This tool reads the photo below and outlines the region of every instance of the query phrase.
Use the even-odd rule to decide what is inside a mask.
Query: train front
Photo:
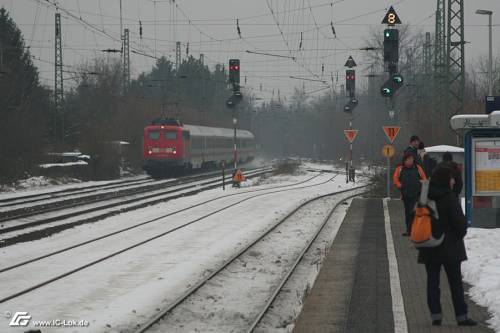
[[[165,176],[182,169],[186,166],[185,161],[186,156],[183,138],[183,131],[181,126],[173,125],[151,125],[144,128],[144,141],[143,152],[144,164],[143,169],[149,174],[153,176]]]

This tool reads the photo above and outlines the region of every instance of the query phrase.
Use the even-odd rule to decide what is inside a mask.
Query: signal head
[[[402,86],[404,82],[403,78],[401,74],[396,74],[394,75],[393,75],[392,79],[395,84],[399,86]]]
[[[238,59],[230,59],[229,62],[229,82],[232,84],[239,84],[240,82],[240,60]]]
[[[384,87],[381,88],[381,95],[384,97],[392,97],[393,93],[393,92],[392,88],[384,86]]]

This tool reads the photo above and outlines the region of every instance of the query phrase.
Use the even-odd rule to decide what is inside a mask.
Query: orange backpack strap
[[[427,180],[426,174],[425,173],[423,169],[420,165],[417,164],[417,167],[420,178],[420,180]]]
[[[395,186],[399,189],[401,188],[400,175],[402,166],[398,166],[395,171],[393,175],[393,182]]]

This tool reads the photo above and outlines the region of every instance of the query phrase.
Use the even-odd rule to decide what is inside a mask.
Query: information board
[[[474,195],[485,195],[500,194],[500,140],[490,139],[480,139],[473,139],[473,164],[474,168],[473,179],[473,183]]]

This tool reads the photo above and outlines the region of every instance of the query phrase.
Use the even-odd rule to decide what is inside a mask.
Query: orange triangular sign
[[[402,127],[396,126],[384,126],[383,129],[387,137],[391,143],[393,143],[399,132],[401,128]]]
[[[358,130],[344,130],[344,133],[348,141],[351,143],[354,141],[358,133]]]

